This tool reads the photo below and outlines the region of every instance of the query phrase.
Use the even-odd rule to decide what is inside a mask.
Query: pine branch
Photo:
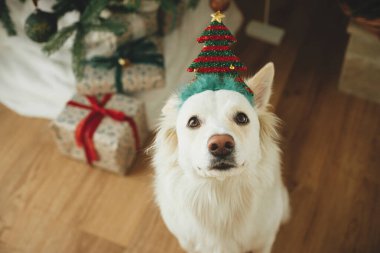
[[[85,10],[87,6],[92,0],[56,0],[56,4],[54,4],[52,8],[57,16],[62,16],[66,13],[75,10],[79,11],[81,14]]]
[[[68,1],[58,1],[53,7],[53,9],[56,15],[59,16],[59,17],[64,15],[66,13],[75,10],[75,5],[72,3]]]
[[[58,32],[54,34],[44,46],[43,51],[49,55],[55,52],[61,48],[62,46],[67,40],[75,31],[77,29],[78,23],[74,23],[74,24],[63,28]]]
[[[84,66],[82,62],[85,57],[86,52],[85,47],[83,43],[84,35],[85,37],[85,32],[80,29],[79,29],[76,34],[74,41],[74,43],[72,49],[72,66],[74,73],[77,77],[80,80],[83,76],[83,72]]]
[[[107,6],[108,0],[91,0],[88,4],[86,8],[81,16],[80,22],[83,23],[89,23],[96,18],[98,18],[101,11]]]
[[[199,0],[189,0],[188,5],[187,3],[188,8],[195,9],[199,2]]]
[[[136,0],[131,3],[126,4],[122,4],[118,1],[117,0],[115,1],[110,1],[107,7],[110,10],[114,12],[123,13],[125,13],[124,14],[137,12],[140,8],[141,4],[141,0]]]
[[[108,31],[113,33],[116,35],[120,35],[124,33],[127,29],[126,25],[122,24],[119,22],[114,21],[106,19],[107,20],[101,20],[101,23],[99,24],[94,24],[88,25],[88,30],[89,32],[96,31]]]
[[[160,6],[163,11],[168,12],[173,12],[178,4],[179,4],[180,0],[160,0]]]
[[[85,58],[86,50],[84,43],[84,38],[86,34],[92,31],[110,31],[116,34],[122,34],[125,30],[125,26],[121,24],[99,18],[100,12],[108,5],[108,0],[84,0],[80,1],[70,0],[57,0],[59,1],[54,7],[55,11],[62,15],[67,12],[67,10],[75,9],[81,12],[80,20],[72,25],[62,29],[53,36],[44,46],[43,50],[49,54],[53,53],[59,49],[76,30],[73,47],[72,45],[72,67],[74,72],[78,79],[81,79],[83,75],[83,59]]]
[[[9,9],[5,1],[6,0],[0,0],[0,23],[1,21],[3,25],[9,36],[13,36],[17,34],[15,28],[15,26],[11,18],[9,13]]]

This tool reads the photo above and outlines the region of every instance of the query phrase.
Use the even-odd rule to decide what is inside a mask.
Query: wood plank
[[[283,120],[284,177],[290,191],[293,214],[289,223],[282,228],[275,243],[273,252],[342,253],[372,253],[380,251],[380,155],[380,106],[339,92],[337,86],[347,39],[345,32],[346,19],[340,12],[335,1],[319,0],[298,1],[288,0],[274,2],[271,21],[275,25],[286,28],[287,34],[281,46],[275,47],[246,37],[243,33],[239,33],[236,51],[252,71],[271,59],[275,62],[277,71],[273,101],[276,112]],[[19,116],[0,105],[0,252],[10,253],[59,252],[71,253],[82,252],[108,252],[169,253],[182,252],[176,240],[166,228],[153,201],[152,182],[152,172],[147,156],[141,153],[130,175],[122,177],[89,167],[84,163],[62,156],[58,151],[49,132],[48,121]],[[251,17],[260,18],[260,7],[250,1],[239,1],[248,22]]]
[[[336,28],[328,24],[343,25],[344,20],[334,13],[334,5],[329,12],[324,12],[324,19],[314,23],[311,30],[314,34],[309,37],[299,52],[302,57],[298,57],[276,111],[285,122],[285,143],[284,147],[285,159],[285,176],[290,187],[293,212],[291,222],[282,229],[275,244],[274,252],[377,252],[379,248],[377,227],[379,227],[380,217],[374,213],[379,210],[377,199],[379,198],[379,175],[378,140],[380,135],[379,106],[338,92],[337,86],[346,37],[343,33],[336,33]],[[330,40],[324,40],[324,35]]]
[[[74,253],[88,252],[101,253],[105,252],[116,253],[120,253],[124,251],[124,248],[118,245],[101,238],[92,235],[82,231],[78,230],[75,226],[67,225],[56,219],[43,211],[35,209],[35,210],[27,212],[20,216],[10,231],[3,235],[2,240],[6,241],[9,245],[16,247],[21,252],[34,252],[49,253],[53,252],[57,253],[76,252]],[[8,252],[13,252],[13,248]]]
[[[295,62],[297,58],[299,49],[302,45],[312,29],[311,26],[313,21],[318,19],[316,9],[321,2],[314,0],[308,1],[274,1],[271,10],[270,24],[276,26],[283,28],[286,32],[282,42],[279,46],[274,46],[268,43],[257,40],[258,39],[248,37],[245,33],[245,27],[250,19],[261,20],[261,14],[264,7],[261,2],[255,1],[254,3],[247,1],[241,1],[239,4],[245,16],[246,20],[237,36],[238,40],[236,51],[243,61],[248,67],[248,72],[241,75],[246,76],[251,76],[268,62],[271,61],[275,64],[275,76],[273,88],[274,92],[271,98],[271,103],[275,108],[279,102],[280,98],[287,83]]]
[[[145,218],[141,221],[140,226],[142,229],[137,230],[134,237],[130,241],[130,243],[125,251],[127,252],[135,253],[146,252],[164,253],[169,252],[183,252],[180,247],[173,235],[166,229],[165,225],[162,220],[158,209],[152,201],[151,203],[145,211],[144,216]]]

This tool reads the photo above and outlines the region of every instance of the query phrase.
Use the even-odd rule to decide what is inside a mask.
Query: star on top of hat
[[[216,21],[220,23],[221,23],[223,18],[225,18],[225,15],[219,11],[218,11],[215,13],[211,14],[212,20],[211,18],[211,23],[212,21]]]

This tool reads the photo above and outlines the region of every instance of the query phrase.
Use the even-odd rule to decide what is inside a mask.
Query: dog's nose
[[[225,134],[222,134],[218,135],[214,135],[209,138],[208,143],[208,149],[211,154],[217,157],[224,157],[230,155],[234,149],[235,145],[234,139],[229,135]]]

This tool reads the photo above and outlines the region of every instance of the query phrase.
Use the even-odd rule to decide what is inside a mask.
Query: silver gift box
[[[115,173],[125,174],[134,162],[137,152],[133,132],[128,122],[124,121],[117,121],[107,116],[105,116],[97,128],[93,136],[93,142],[100,160],[93,162],[93,165]],[[52,128],[56,141],[61,152],[79,160],[86,161],[86,156],[83,147],[78,147],[76,143],[75,132],[78,125],[90,112],[90,110],[68,105],[67,105],[57,118],[52,123]],[[148,132],[146,122],[145,110],[143,102],[127,96],[119,94],[114,94],[103,108],[120,111],[133,118],[136,124],[140,142],[140,148],[146,139]],[[72,100],[81,104],[90,105],[86,97],[79,95],[74,95]]]

